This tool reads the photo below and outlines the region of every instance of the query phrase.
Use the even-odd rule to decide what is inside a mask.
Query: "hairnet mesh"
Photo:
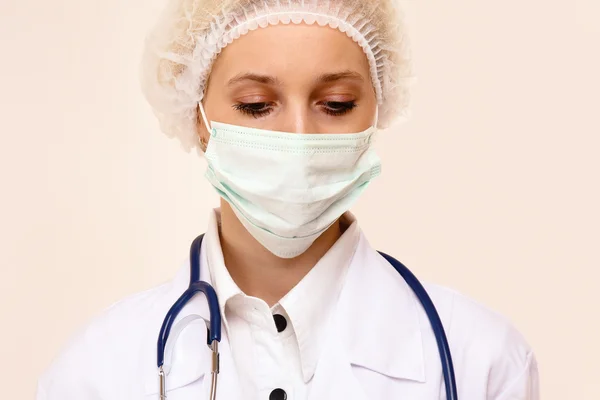
[[[362,48],[369,61],[372,82],[377,96],[379,117],[378,128],[386,128],[395,118],[408,116],[409,90],[412,76],[409,46],[401,10],[396,0],[169,0],[168,4],[156,26],[147,37],[141,72],[143,92],[158,118],[162,129],[168,136],[178,138],[185,150],[199,149],[197,132],[198,104],[203,98],[204,90],[212,64],[221,50],[234,40],[252,30],[277,24],[300,23],[326,25],[344,32]]]

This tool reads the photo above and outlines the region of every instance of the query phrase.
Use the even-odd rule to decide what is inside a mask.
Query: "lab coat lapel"
[[[358,380],[354,368],[363,368],[401,382],[425,382],[425,367],[422,332],[418,301],[408,286],[392,266],[373,249],[372,249],[362,233],[357,250],[350,265],[334,316],[324,340],[324,350],[317,366],[310,391],[310,400],[334,399],[365,400],[370,399],[365,389],[369,384]]]
[[[323,352],[312,380],[308,400],[336,399],[353,400],[370,400],[353,373],[351,363],[348,357],[349,353],[341,341],[335,339],[335,334],[325,342],[326,347]]]
[[[404,280],[392,266],[375,250],[371,248],[362,232],[358,249],[349,270],[345,286],[340,298],[338,311],[340,326],[344,333],[340,334],[348,349],[351,363],[389,377],[419,382],[425,382],[425,360],[423,348],[422,323],[420,316],[422,312],[418,299]]]

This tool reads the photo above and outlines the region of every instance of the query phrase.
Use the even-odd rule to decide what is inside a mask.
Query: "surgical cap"
[[[168,136],[178,138],[186,151],[196,148],[200,152],[197,130],[198,106],[202,99],[211,67],[220,51],[234,40],[247,33],[258,28],[283,23],[327,25],[344,33],[359,45],[367,56],[378,105],[378,128],[386,128],[393,120],[408,116],[409,88],[412,78],[410,55],[406,28],[398,0],[168,0],[168,4],[157,25],[148,35],[143,58],[141,75],[143,92],[159,120],[161,128]]]

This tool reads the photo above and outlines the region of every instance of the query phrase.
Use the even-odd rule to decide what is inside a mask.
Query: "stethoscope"
[[[179,313],[192,298],[199,293],[204,293],[207,299],[210,316],[208,324],[207,344],[212,352],[212,377],[210,395],[211,400],[216,400],[217,381],[219,370],[219,355],[218,344],[221,339],[221,317],[218,298],[214,289],[209,283],[200,280],[200,251],[204,233],[193,240],[190,250],[190,283],[187,289],[172,306],[164,319],[160,332],[157,344],[157,362],[159,378],[159,400],[166,400],[166,374],[163,368],[167,341],[174,321]],[[457,400],[457,391],[451,354],[443,326],[436,309],[425,289],[416,277],[400,262],[387,254],[379,252],[395,269],[403,278],[417,297],[425,310],[435,336],[441,360],[447,400]]]

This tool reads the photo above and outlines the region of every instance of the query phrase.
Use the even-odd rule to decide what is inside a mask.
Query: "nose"
[[[277,129],[281,131],[303,134],[308,133],[319,133],[318,124],[315,117],[311,115],[311,111],[309,105],[304,102],[298,102],[289,103],[288,106],[284,108],[279,116],[277,123],[278,127]]]

